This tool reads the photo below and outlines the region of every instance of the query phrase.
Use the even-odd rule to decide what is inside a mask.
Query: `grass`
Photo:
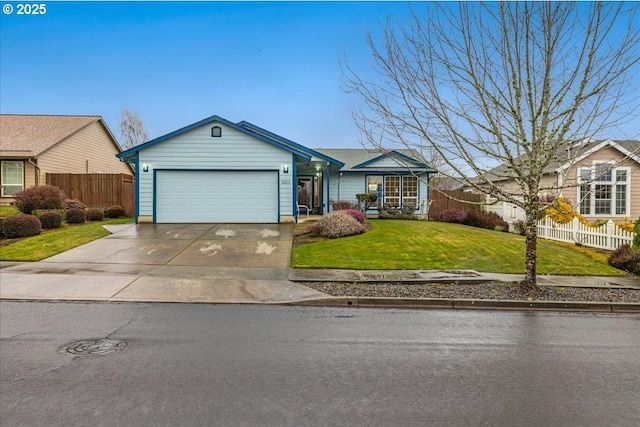
[[[20,213],[18,209],[13,206],[4,205],[0,205],[0,217],[4,217]]]
[[[63,223],[63,228],[44,230],[40,235],[26,238],[3,240],[0,247],[0,260],[5,261],[38,261],[87,243],[110,234],[102,225],[131,223],[133,220],[130,218],[123,219],[114,219],[102,221],[71,225]]]
[[[451,270],[456,269],[469,269],[483,272],[506,273],[524,273],[525,239],[521,236],[455,224],[427,221],[370,220],[373,229],[364,234],[341,239],[329,240],[295,246],[292,256],[292,268],[331,268],[391,270],[397,269]],[[605,254],[599,250],[538,239],[538,274],[620,276],[626,274],[608,265]]]

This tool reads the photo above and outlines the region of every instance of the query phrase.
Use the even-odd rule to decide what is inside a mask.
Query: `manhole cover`
[[[79,341],[63,346],[60,350],[61,352],[73,355],[99,355],[121,350],[127,347],[127,343],[123,340],[105,339],[99,339],[97,340],[85,340]]]

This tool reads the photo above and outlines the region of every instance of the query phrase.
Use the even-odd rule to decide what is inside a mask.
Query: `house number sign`
[[[281,179],[281,185],[290,185],[291,183],[291,179]]]

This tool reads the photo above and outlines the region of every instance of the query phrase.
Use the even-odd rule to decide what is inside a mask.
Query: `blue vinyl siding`
[[[271,170],[280,172],[279,187],[279,212],[285,214],[293,211],[293,201],[291,196],[293,192],[293,173],[282,174],[282,165],[292,165],[292,154],[280,148],[266,143],[222,124],[218,124],[222,129],[222,137],[211,138],[211,128],[213,124],[209,123],[159,143],[140,150],[139,155],[138,183],[139,187],[139,216],[153,216],[154,193],[154,170],[224,170],[232,174],[234,170]],[[149,172],[142,172],[141,167],[146,163],[151,167]],[[252,208],[259,209],[259,204]]]

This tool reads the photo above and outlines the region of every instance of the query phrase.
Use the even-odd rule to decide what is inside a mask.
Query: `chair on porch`
[[[309,207],[307,205],[303,205],[297,204],[297,215],[299,218],[301,211],[302,211],[306,212],[307,218],[308,219],[309,219],[310,211]]]

